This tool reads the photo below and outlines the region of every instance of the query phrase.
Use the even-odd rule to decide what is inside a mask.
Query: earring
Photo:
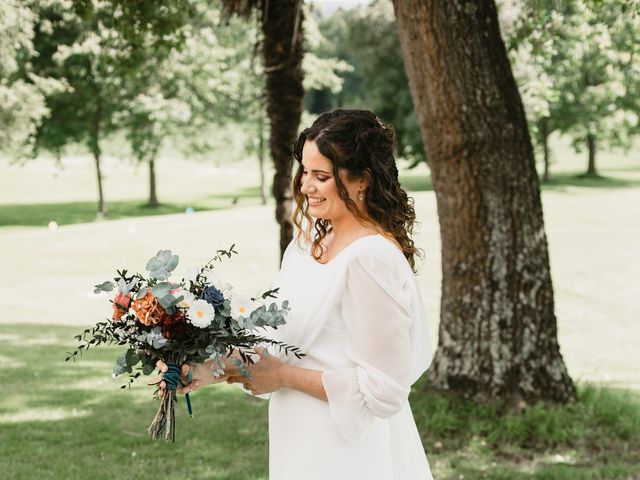
[[[363,201],[364,199],[364,194],[362,190],[358,191],[358,199],[359,201]]]

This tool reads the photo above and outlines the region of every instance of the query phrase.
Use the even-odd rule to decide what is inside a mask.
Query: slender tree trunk
[[[153,154],[149,160],[149,193],[148,206],[153,207],[158,207],[159,203],[157,195],[157,185],[156,180],[155,163],[156,153],[155,150]]]
[[[548,142],[549,134],[549,117],[544,117],[541,121],[541,133],[543,146],[544,166],[544,171],[543,180],[545,183],[550,181],[551,177],[550,172],[550,154]]]
[[[586,174],[588,176],[597,176],[596,163],[596,136],[591,133],[587,135],[588,157],[588,168]]]
[[[101,102],[98,102],[94,115],[93,122],[89,142],[89,146],[94,158],[96,167],[98,190],[99,195],[98,206],[98,215],[104,217],[108,216],[108,210],[106,202],[104,198],[103,191],[101,168],[101,153],[100,142],[102,113],[102,106]]]
[[[499,29],[496,7],[493,0],[394,0],[402,51],[435,189],[441,233],[443,278],[438,348],[429,375],[435,386],[453,390],[480,400],[500,399],[518,406],[538,400],[566,402],[575,399],[575,389],[559,351],[553,292],[537,172],[523,108]]]
[[[266,98],[267,112],[270,122],[270,137],[269,146],[275,169],[272,191],[276,204],[275,217],[280,226],[280,250],[282,255],[293,235],[292,216],[292,205],[291,178],[292,156],[291,147],[297,135],[302,112],[304,91],[302,84],[303,77],[302,66],[303,50],[302,46],[303,40],[302,27],[303,17],[301,0],[281,0],[267,2],[262,21],[264,59],[266,76]]]
[[[258,154],[260,177],[260,189],[262,204],[266,206],[268,197],[265,178],[264,155],[264,123],[262,114],[261,112],[258,121],[258,135],[259,137]]]

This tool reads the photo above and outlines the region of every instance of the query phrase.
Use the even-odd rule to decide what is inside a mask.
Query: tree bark
[[[98,215],[102,217],[108,216],[108,209],[104,198],[103,191],[101,168],[101,152],[100,142],[102,113],[102,103],[98,101],[94,114],[93,122],[89,139],[89,146],[94,158],[96,167],[98,190],[99,195],[98,206]]]
[[[148,206],[153,207],[158,207],[159,203],[157,193],[157,187],[155,167],[155,161],[156,155],[155,152],[149,160],[149,193]]]
[[[266,8],[262,17],[263,49],[266,77],[266,104],[270,125],[270,135],[269,146],[275,169],[272,191],[276,204],[275,217],[280,227],[280,251],[282,256],[293,235],[291,178],[292,158],[291,147],[297,135],[302,112],[304,91],[302,83],[303,77],[302,67],[303,49],[303,40],[302,27],[303,17],[301,0],[280,0],[266,2]]]
[[[549,117],[544,117],[541,121],[541,134],[543,147],[544,167],[543,182],[549,182],[551,178],[550,169],[550,154],[548,142],[549,134]]]
[[[453,390],[479,400],[499,399],[519,406],[541,400],[568,402],[575,399],[575,388],[559,351],[553,292],[537,171],[523,108],[499,29],[496,7],[493,0],[393,0],[404,59],[436,195],[442,245],[442,295],[438,347],[429,377],[435,386]]]
[[[593,176],[593,177],[597,176],[596,163],[596,137],[592,134],[587,134],[588,158],[588,167],[586,175],[589,176]]]

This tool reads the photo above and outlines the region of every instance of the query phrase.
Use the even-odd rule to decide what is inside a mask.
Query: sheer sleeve
[[[347,329],[346,349],[348,357],[356,364],[352,367],[323,371],[322,380],[328,399],[331,414],[339,429],[348,441],[356,443],[375,417],[386,418],[399,412],[407,402],[411,384],[412,345],[411,332],[412,319],[411,308],[411,292],[407,282],[407,271],[399,268],[397,257],[361,256],[353,258],[347,268],[345,289],[342,304],[342,313]]]

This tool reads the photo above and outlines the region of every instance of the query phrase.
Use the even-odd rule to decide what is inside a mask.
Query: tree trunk
[[[266,206],[268,197],[265,178],[264,163],[264,124],[263,117],[261,111],[258,121],[258,135],[259,137],[258,154],[260,177],[260,191],[262,204]]]
[[[551,178],[550,171],[550,154],[548,142],[549,134],[549,117],[544,117],[541,121],[541,132],[543,147],[544,165],[544,169],[543,182],[549,182]]]
[[[443,279],[438,347],[430,373],[430,379],[436,386],[456,391],[479,400],[499,399],[519,406],[541,400],[568,402],[575,399],[575,389],[559,351],[553,293],[537,172],[523,108],[499,29],[496,7],[493,0],[393,0],[405,64],[431,171],[437,202],[441,234]]]
[[[157,188],[155,166],[155,160],[156,156],[155,151],[149,160],[149,193],[148,206],[153,207],[158,207],[159,203],[157,195]]]
[[[281,257],[293,235],[292,214],[291,169],[292,159],[291,147],[297,135],[302,112],[304,91],[302,84],[303,77],[302,66],[303,51],[302,46],[303,39],[302,28],[303,15],[301,0],[266,1],[266,9],[263,13],[262,23],[264,60],[266,76],[266,95],[267,113],[270,123],[270,137],[269,146],[275,169],[272,191],[276,204],[275,217],[280,226],[280,247]]]
[[[588,155],[588,167],[586,175],[596,177],[597,173],[595,161],[596,153],[596,136],[591,133],[587,135]]]
[[[104,199],[102,182],[101,165],[101,153],[100,142],[102,114],[102,104],[98,101],[94,114],[93,123],[90,134],[89,143],[89,147],[93,155],[96,167],[98,190],[99,195],[98,206],[98,216],[105,217],[108,215],[108,210],[107,205]]]

